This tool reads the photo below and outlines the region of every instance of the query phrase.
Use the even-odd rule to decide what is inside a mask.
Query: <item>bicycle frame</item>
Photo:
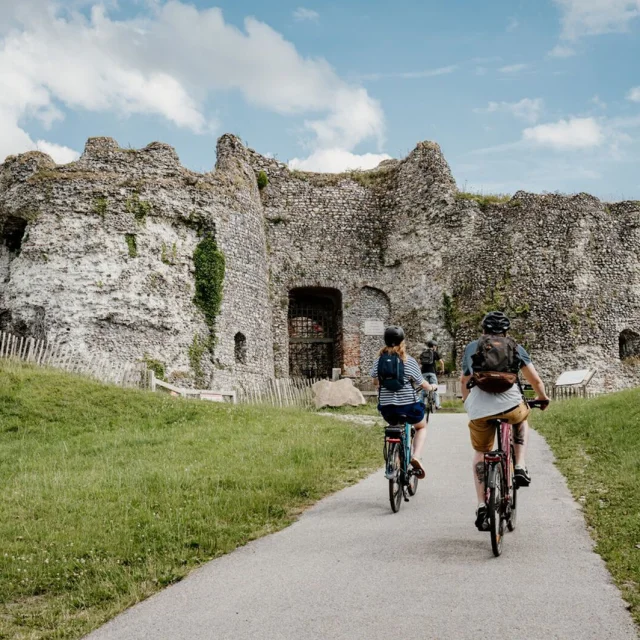
[[[513,466],[515,462],[512,459],[511,450],[513,427],[507,422],[501,421],[497,431],[497,449],[485,454],[484,458],[485,462],[485,500],[488,505],[490,490],[495,487],[495,474],[494,469],[496,464],[500,464],[502,468],[503,476],[506,480],[505,484],[506,490],[503,496],[503,506],[505,509],[509,506],[513,489]]]
[[[411,425],[408,423],[404,423],[404,431],[401,438],[395,438],[385,437],[385,460],[388,460],[388,444],[401,444],[403,449],[401,457],[402,465],[401,471],[403,484],[408,483],[409,473],[409,466],[411,458]]]

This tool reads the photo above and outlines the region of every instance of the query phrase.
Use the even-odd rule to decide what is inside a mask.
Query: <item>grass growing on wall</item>
[[[289,525],[300,510],[330,492],[351,484],[381,464],[380,430],[300,411],[199,402],[101,385],[61,372],[0,363],[0,541],[0,638],[59,639],[78,638],[136,602],[185,576],[190,570],[251,540]]]
[[[545,436],[557,459],[556,464],[566,477],[574,497],[582,503],[585,517],[596,543],[596,550],[604,559],[624,597],[631,604],[631,611],[636,623],[640,624],[640,490],[640,388],[587,400],[577,399],[555,404],[545,413],[535,412],[532,416],[533,426]]]
[[[489,206],[497,204],[504,204],[512,200],[512,196],[508,194],[482,194],[467,192],[458,192],[455,197],[459,200],[471,200],[477,202],[479,205],[481,210],[486,210]]]
[[[133,258],[137,257],[137,243],[135,234],[125,234],[125,239],[128,249],[128,255]]]

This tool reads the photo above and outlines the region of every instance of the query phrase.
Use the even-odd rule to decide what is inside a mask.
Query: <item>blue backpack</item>
[[[378,379],[382,387],[390,391],[398,391],[404,387],[405,381],[404,364],[400,357],[396,354],[384,354],[380,356],[378,364]]]

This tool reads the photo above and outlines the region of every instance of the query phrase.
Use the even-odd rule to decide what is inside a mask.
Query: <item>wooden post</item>
[[[150,389],[152,392],[156,392],[156,382],[155,373],[153,370],[149,370],[149,385]]]

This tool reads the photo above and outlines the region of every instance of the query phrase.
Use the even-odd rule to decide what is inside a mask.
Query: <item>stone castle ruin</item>
[[[0,330],[69,344],[88,357],[107,355],[122,362],[148,361],[176,384],[222,388],[259,382],[271,377],[325,377],[335,368],[355,379],[365,377],[381,343],[380,328],[391,322],[404,325],[414,356],[428,338],[436,337],[455,370],[465,342],[476,335],[484,311],[500,307],[512,316],[515,336],[530,348],[537,366],[549,382],[566,368],[597,368],[596,384],[608,390],[640,383],[640,202],[605,204],[586,194],[571,196],[518,193],[502,204],[460,194],[438,145],[422,142],[405,159],[385,161],[377,169],[335,175],[290,171],[286,165],[245,148],[237,138],[227,134],[218,141],[216,170],[202,175],[183,168],[171,146],[155,142],[140,150],[122,149],[112,138],[90,138],[79,161],[60,167],[39,151],[8,158],[0,168]]]

